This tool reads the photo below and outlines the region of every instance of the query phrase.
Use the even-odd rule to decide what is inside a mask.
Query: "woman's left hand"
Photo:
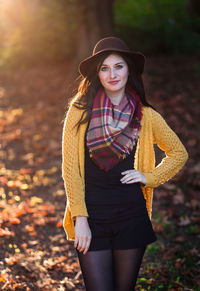
[[[120,173],[123,175],[124,175],[123,178],[120,179],[121,182],[125,184],[128,184],[140,182],[144,184],[146,184],[146,179],[144,175],[140,172],[136,170],[127,170]]]

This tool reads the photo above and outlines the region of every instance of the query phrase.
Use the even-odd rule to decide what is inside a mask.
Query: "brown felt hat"
[[[145,61],[145,56],[140,52],[133,51],[128,48],[124,41],[119,38],[115,37],[106,37],[97,42],[93,50],[92,56],[89,57],[80,62],[79,67],[78,66],[79,71],[83,77],[87,77],[88,71],[88,67],[95,64],[95,62],[100,54],[103,52],[108,51],[113,51],[125,53],[133,58],[133,62],[137,68],[138,72],[141,74],[143,73]]]

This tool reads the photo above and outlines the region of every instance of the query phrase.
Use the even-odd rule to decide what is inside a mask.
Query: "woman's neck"
[[[125,91],[124,89],[116,92],[110,92],[109,90],[109,92],[105,90],[106,94],[109,98],[113,105],[119,105],[121,102],[124,96],[124,91]]]

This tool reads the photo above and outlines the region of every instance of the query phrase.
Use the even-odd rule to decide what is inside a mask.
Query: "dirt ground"
[[[84,290],[82,275],[72,243],[67,241],[65,235],[62,224],[66,200],[61,173],[61,135],[67,100],[71,95],[75,75],[70,74],[75,66],[66,63],[51,65],[36,65],[30,68],[15,70],[5,69],[0,71],[0,209],[0,273],[0,290]],[[155,189],[153,204],[152,223],[159,240],[148,246],[140,271],[136,290],[200,290],[200,275],[199,268],[200,258],[199,249],[200,227],[199,203],[200,175],[200,154],[199,150],[200,134],[200,56],[149,56],[143,77],[148,100],[162,115],[184,144],[189,154],[189,159],[183,169],[171,180]],[[156,147],[157,164],[164,154]]]

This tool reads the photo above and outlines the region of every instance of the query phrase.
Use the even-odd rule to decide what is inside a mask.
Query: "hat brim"
[[[80,62],[78,69],[80,73],[83,77],[87,77],[88,75],[88,69],[89,67],[94,66],[100,54],[107,51],[114,52],[112,51],[121,52],[122,54],[126,54],[132,57],[135,64],[139,73],[142,74],[144,70],[144,66],[146,59],[144,55],[142,53],[138,52],[125,51],[117,48],[113,50],[113,48],[110,49],[108,48],[104,50],[102,50],[94,55],[87,58]]]

